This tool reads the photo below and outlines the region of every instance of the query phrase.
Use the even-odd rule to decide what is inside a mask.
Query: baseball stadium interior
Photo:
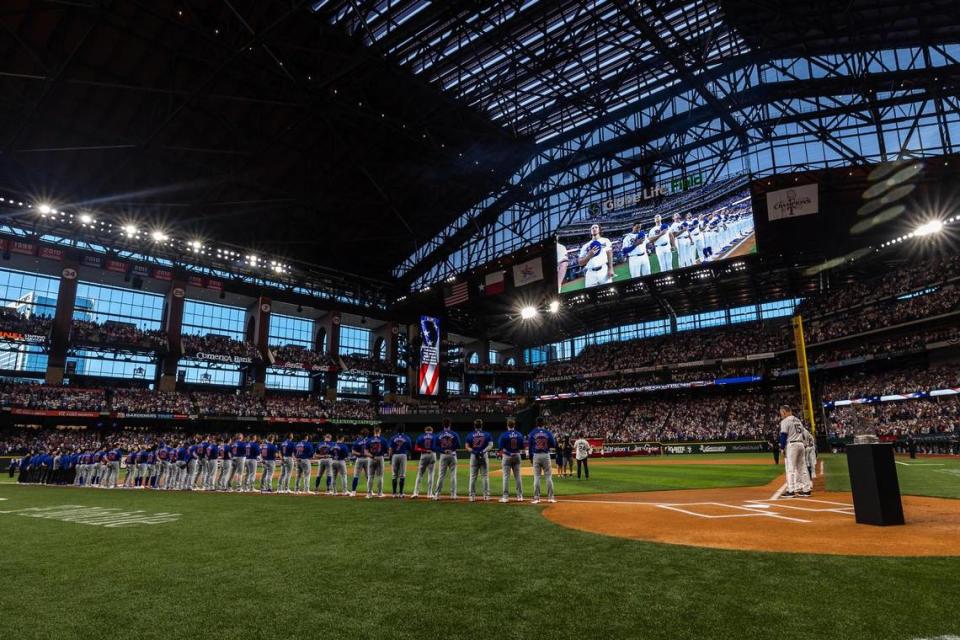
[[[181,0],[7,0],[0,10],[0,559],[12,579],[0,601],[0,627],[16,638],[101,638],[131,626],[139,639],[167,636],[169,619],[204,637],[407,637],[706,638],[958,638],[960,613],[942,603],[960,571],[960,6],[955,0],[814,2],[723,0]],[[239,553],[258,569],[223,575]],[[108,551],[114,569],[83,576]]]

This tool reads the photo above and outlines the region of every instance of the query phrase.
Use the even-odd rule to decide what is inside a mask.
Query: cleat
[[[373,495],[371,494],[366,494],[365,498],[368,499],[372,499],[373,497]]]
[[[475,497],[473,496],[469,496],[468,501],[471,502],[471,503],[475,501]]]
[[[531,501],[532,504],[538,504],[540,503],[540,499],[538,498],[533,498]]]
[[[506,497],[501,497],[499,500],[500,503],[508,503],[509,501],[510,500]]]
[[[556,498],[549,498],[548,501],[550,503],[555,503],[557,502]]]
[[[522,496],[518,496],[516,499],[516,502],[520,503],[524,502],[524,498]]]
[[[419,497],[417,493],[412,493],[410,497],[412,499],[416,499]]]
[[[440,497],[439,495],[434,495],[430,498],[435,501],[439,501]]]
[[[810,497],[812,496],[812,492],[808,491],[802,491],[797,493],[798,498],[799,497]]]
[[[785,492],[779,496],[783,499],[784,498],[793,498],[797,495],[793,492]]]

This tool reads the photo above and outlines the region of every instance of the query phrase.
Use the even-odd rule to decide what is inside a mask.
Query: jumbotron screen
[[[557,271],[559,292],[565,293],[668,272],[749,255],[757,252],[750,189],[741,183],[732,189],[709,185],[662,198],[654,205],[644,202],[642,195],[605,201],[602,205],[592,207],[583,219],[560,229],[557,234]]]

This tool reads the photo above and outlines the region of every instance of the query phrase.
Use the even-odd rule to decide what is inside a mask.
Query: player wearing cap
[[[611,283],[614,277],[612,249],[612,244],[609,239],[602,237],[600,225],[594,223],[591,227],[591,240],[582,246],[578,255],[578,264],[584,269],[585,287],[593,287]]]
[[[369,464],[369,460],[364,453],[369,432],[366,428],[362,428],[358,438],[351,444],[351,453],[354,457],[354,466],[351,491],[350,495],[355,497],[359,481],[359,475],[362,470],[368,483],[369,481],[370,469]]]
[[[433,500],[439,500],[442,490],[444,481],[448,473],[451,475],[451,498],[457,500],[457,450],[461,447],[460,436],[452,430],[450,418],[443,418],[443,427],[436,440],[436,450],[440,453],[439,460],[439,472],[437,482],[433,492]]]
[[[246,443],[242,433],[237,433],[233,441],[229,443],[228,448],[229,455],[226,456],[222,473],[224,477],[222,481],[223,489],[227,490],[231,490],[235,480],[237,492],[243,489],[243,479],[245,471],[246,453]]]
[[[474,423],[474,430],[466,439],[466,448],[470,454],[470,471],[468,489],[469,501],[473,502],[476,497],[476,482],[479,474],[483,484],[483,501],[489,500],[489,460],[488,453],[493,447],[492,435],[483,429],[483,420],[477,419]]]
[[[383,498],[384,457],[390,447],[386,439],[381,436],[381,427],[374,427],[372,436],[366,439],[364,454],[369,460],[369,466],[367,480],[367,488],[366,499],[374,497]]]
[[[648,232],[648,237],[654,242],[654,249],[658,264],[658,273],[662,273],[672,269],[672,249],[674,241],[671,233],[671,229],[670,225],[662,221],[661,215],[657,214],[654,218],[653,224],[651,228]]]
[[[398,425],[396,432],[390,439],[389,444],[389,452],[391,461],[392,477],[392,497],[403,499],[404,495],[405,474],[409,453],[412,447],[412,441],[405,433],[404,425]]]
[[[318,459],[318,473],[315,484],[315,490],[319,493],[325,478],[325,490],[327,494],[331,494],[332,471],[330,449],[334,445],[332,434],[325,433],[322,440],[317,444],[315,453]]]
[[[523,489],[521,477],[521,452],[524,446],[524,435],[516,429],[516,421],[511,417],[507,422],[507,431],[501,434],[498,443],[498,449],[501,455],[502,465],[502,496],[499,502],[506,503],[509,499],[509,486],[511,474],[515,477],[516,497],[518,502],[523,502]]]
[[[296,470],[296,476],[294,484],[294,492],[298,494],[302,492],[306,494],[311,494],[310,482],[312,467],[312,459],[315,451],[314,446],[310,441],[307,435],[302,440],[297,442],[295,446]]]
[[[544,427],[544,421],[542,416],[538,416],[536,420],[536,428],[529,433],[528,440],[529,456],[533,464],[534,480],[534,494],[532,502],[536,504],[540,502],[541,492],[541,477],[545,477],[547,488],[547,496],[548,502],[555,502],[550,455],[550,450],[556,448],[557,444],[553,433]]]
[[[632,227],[631,232],[625,235],[622,241],[621,250],[622,254],[627,258],[628,265],[631,277],[634,278],[645,276],[651,273],[649,260],[649,256],[647,252],[647,236],[645,231],[643,231],[639,223],[635,223]]]
[[[415,445],[415,451],[420,454],[418,469],[413,491],[411,497],[416,499],[419,495],[419,490],[421,482],[425,476],[426,482],[426,494],[428,498],[432,497],[436,461],[435,444],[436,439],[434,435],[432,426],[427,426],[422,434],[418,435]]]
[[[259,489],[261,493],[269,492],[273,492],[273,478],[279,450],[275,443],[275,436],[269,435],[260,447],[260,455],[264,468]]]
[[[253,492],[254,488],[258,462],[261,452],[261,446],[257,436],[252,434],[245,440],[243,449],[244,455],[243,471],[242,476],[238,483],[240,492]]]
[[[812,485],[806,464],[805,449],[805,443],[813,439],[798,418],[794,416],[789,406],[783,405],[779,410],[781,419],[780,426],[780,448],[785,451],[786,478],[787,482],[786,490],[781,497],[787,498],[798,497],[807,497],[811,495]]]
[[[332,495],[338,495],[338,485],[342,483],[342,491],[344,495],[348,495],[349,491],[346,460],[350,457],[351,453],[350,447],[346,444],[344,435],[338,434],[336,442],[330,447],[331,461],[331,466],[333,475],[332,488]]]

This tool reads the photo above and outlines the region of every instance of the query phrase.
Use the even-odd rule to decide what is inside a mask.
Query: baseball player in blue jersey
[[[372,436],[367,439],[364,451],[365,456],[369,461],[369,467],[367,481],[367,489],[366,498],[369,499],[373,497],[383,498],[383,490],[384,458],[389,449],[389,444],[386,439],[381,436],[381,427],[374,427]]]
[[[111,448],[105,453],[106,461],[106,471],[101,486],[105,488],[116,488],[120,469],[120,462],[122,458],[122,452],[116,448]]]
[[[435,437],[433,433],[433,427],[427,426],[422,434],[418,436],[415,445],[415,451],[420,454],[418,469],[413,491],[411,498],[417,498],[419,494],[419,490],[421,482],[426,475],[426,493],[428,498],[432,497],[432,493],[434,480],[434,474],[436,463],[435,442]]]
[[[341,433],[330,450],[332,471],[333,475],[332,490],[332,495],[338,495],[338,486],[342,483],[342,491],[344,495],[348,495],[349,491],[346,460],[351,456],[351,448],[344,442],[345,438]]]
[[[197,490],[205,490],[212,465],[207,456],[207,451],[211,443],[208,439],[202,441],[198,447],[199,459],[199,470],[197,486]]]
[[[474,431],[466,438],[466,448],[470,453],[470,471],[468,489],[469,501],[473,502],[476,498],[476,486],[478,474],[482,480],[484,501],[489,500],[489,460],[488,453],[493,447],[492,435],[484,430],[483,420],[477,419],[474,423]]]
[[[237,433],[234,439],[230,444],[231,471],[226,479],[226,489],[231,490],[234,480],[238,491],[242,490],[245,471],[246,457],[246,440],[243,433]]]
[[[359,475],[362,470],[368,483],[370,473],[369,464],[369,460],[364,453],[369,432],[366,428],[362,428],[358,437],[353,443],[351,447],[351,452],[354,457],[354,466],[352,482],[351,496],[355,496],[359,481]]]
[[[258,437],[251,434],[244,442],[243,450],[244,454],[243,457],[242,476],[239,482],[239,491],[244,492],[253,492],[261,449]]]
[[[275,443],[275,437],[270,434],[260,448],[260,455],[264,468],[259,489],[261,493],[269,492],[273,492],[273,478],[278,454],[279,450]]]
[[[293,433],[288,433],[286,438],[279,447],[281,459],[281,470],[278,485],[278,493],[290,493],[296,462],[295,452],[296,444],[296,440]]]
[[[507,431],[501,434],[498,443],[498,449],[501,455],[502,465],[502,496],[499,502],[506,503],[509,499],[509,486],[511,474],[515,477],[516,497],[518,502],[523,502],[523,489],[521,477],[521,452],[524,448],[525,440],[523,434],[516,429],[516,421],[510,417],[507,421]]]
[[[138,455],[139,451],[133,448],[127,455],[125,459],[127,474],[124,483],[124,487],[129,488],[135,487],[138,475]],[[77,478],[77,483],[83,484],[82,480],[85,480],[86,470],[87,464],[84,462],[88,459],[86,453],[81,456],[80,472]]]
[[[533,463],[534,481],[534,494],[532,502],[536,504],[540,502],[541,492],[541,477],[545,476],[546,481],[548,502],[555,502],[550,455],[551,449],[555,449],[557,446],[554,434],[545,428],[542,416],[538,416],[536,420],[536,428],[528,435],[529,456]]]
[[[405,434],[403,425],[399,425],[396,432],[391,438],[389,442],[389,452],[391,461],[392,475],[392,494],[393,498],[404,498],[404,493],[405,475],[408,458],[412,445],[411,439]]]
[[[334,443],[331,433],[326,433],[321,441],[316,446],[316,455],[318,459],[318,472],[316,480],[315,488],[318,493],[321,489],[322,482],[325,478],[325,490],[328,495],[331,494],[332,470],[330,450]]]
[[[222,459],[219,457],[221,448],[216,441],[210,441],[205,449],[206,463],[206,472],[205,483],[203,489],[205,491],[213,491],[217,489],[218,485],[217,483],[222,465]]]
[[[643,231],[639,223],[635,223],[632,227],[631,232],[625,235],[621,244],[621,252],[627,259],[629,269],[631,278],[635,278],[650,275],[651,271],[650,267],[649,256],[647,252],[647,236],[645,231]]]
[[[443,427],[436,440],[436,449],[439,453],[439,472],[437,482],[433,492],[433,500],[439,500],[445,478],[449,473],[451,477],[451,498],[457,500],[457,450],[461,447],[460,436],[452,430],[450,418],[443,418]]]
[[[203,450],[198,436],[188,448],[187,469],[187,475],[185,488],[190,491],[194,490],[197,485],[197,481],[200,471],[203,459]]]
[[[313,445],[306,435],[304,439],[298,442],[295,447],[295,454],[297,466],[297,471],[294,486],[295,493],[300,493],[302,488],[303,493],[307,494],[311,494],[310,483],[312,464],[312,460],[315,450]]]

